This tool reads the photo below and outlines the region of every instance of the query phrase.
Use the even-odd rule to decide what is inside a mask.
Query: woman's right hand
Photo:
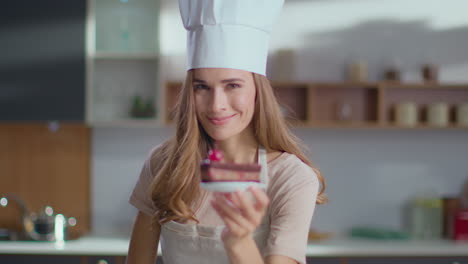
[[[226,248],[234,247],[238,244],[243,243],[245,239],[251,239],[253,233],[260,224],[266,211],[269,201],[267,194],[261,189],[251,187],[248,189],[253,196],[255,200],[249,199],[246,192],[239,191],[232,193],[215,193],[215,198],[211,203],[217,213],[224,222],[226,227],[223,231],[222,238]]]

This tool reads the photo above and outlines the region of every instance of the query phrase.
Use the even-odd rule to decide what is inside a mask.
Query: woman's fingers
[[[242,237],[247,235],[251,232],[245,228],[242,226],[241,226],[235,221],[228,217],[224,217],[226,218],[223,218],[225,224],[228,229],[230,234],[237,237]]]
[[[258,212],[255,208],[251,199],[248,198],[246,194],[239,191],[236,191],[233,196],[236,197],[232,200],[235,200],[238,204],[238,206],[243,215],[254,225],[257,226],[260,224],[262,216],[263,216],[262,212]]]
[[[216,200],[212,201],[212,205],[216,210],[220,216],[224,221],[227,218],[234,222],[238,225],[243,227],[249,230],[250,231],[254,231],[256,227],[257,226],[252,223],[246,218],[243,215],[240,208],[236,208],[232,206],[228,200],[223,196],[225,195],[215,195]]]
[[[249,187],[249,190],[253,195],[256,201],[254,206],[256,210],[266,210],[267,207],[269,203],[269,199],[265,192],[262,190],[257,188],[251,187]]]
[[[211,204],[225,224],[227,229],[227,236],[229,236],[241,238],[254,232],[257,227],[261,222],[266,210],[269,201],[268,197],[264,191],[256,188],[248,188],[254,199],[250,199],[245,193],[241,192],[229,193],[215,193],[214,198],[211,202]]]
[[[234,230],[238,229],[238,224],[234,221],[229,218],[225,212],[225,211],[220,208],[221,207],[218,203],[218,202],[214,200],[211,202],[213,207],[221,218],[222,218],[225,224],[230,230]]]

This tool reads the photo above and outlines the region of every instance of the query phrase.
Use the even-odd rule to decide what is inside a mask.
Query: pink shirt
[[[270,199],[270,204],[265,217],[269,217],[270,231],[262,252],[263,256],[274,255],[287,256],[301,263],[306,263],[305,256],[307,244],[308,233],[315,206],[317,196],[319,188],[319,181],[314,171],[307,165],[294,155],[285,152],[268,163],[268,170],[269,182],[267,190],[267,194]],[[150,197],[150,191],[148,189],[154,177],[152,172],[151,156],[153,161],[158,161],[157,154],[157,148],[155,148],[149,157],[145,162],[138,180],[130,198],[130,203],[145,214],[149,215],[153,215],[155,209]],[[200,207],[195,213],[201,225],[223,225],[223,222],[209,204],[212,194],[208,193],[207,199],[203,200]]]

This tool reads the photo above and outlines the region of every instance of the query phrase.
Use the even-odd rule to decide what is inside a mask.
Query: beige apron
[[[182,224],[174,221],[170,221],[162,225],[161,234],[161,242],[162,256],[164,264],[184,264],[188,263],[192,264],[223,263],[229,263],[221,238],[221,234],[224,226],[212,226],[197,224]],[[259,249],[262,253],[269,233],[269,217],[265,216],[261,224],[256,230],[253,235]],[[263,147],[260,147],[258,153],[258,160],[262,168],[260,175],[261,182],[268,186],[268,175],[266,151]]]

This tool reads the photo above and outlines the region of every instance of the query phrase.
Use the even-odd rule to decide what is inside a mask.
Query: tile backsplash
[[[441,195],[452,195],[458,193],[464,180],[468,178],[468,166],[465,161],[468,156],[468,134],[462,130],[443,131],[439,130],[328,130],[306,129],[302,128],[293,130],[306,144],[310,151],[310,157],[320,169],[327,181],[327,193],[330,199],[329,204],[317,207],[311,227],[321,230],[342,232],[355,225],[378,225],[397,228],[401,226],[403,206],[408,200],[418,194],[432,190]],[[111,234],[115,232],[129,234],[136,211],[127,201],[137,179],[144,160],[152,147],[162,142],[172,134],[171,128],[96,128],[93,132],[92,203],[93,229],[96,234]]]

